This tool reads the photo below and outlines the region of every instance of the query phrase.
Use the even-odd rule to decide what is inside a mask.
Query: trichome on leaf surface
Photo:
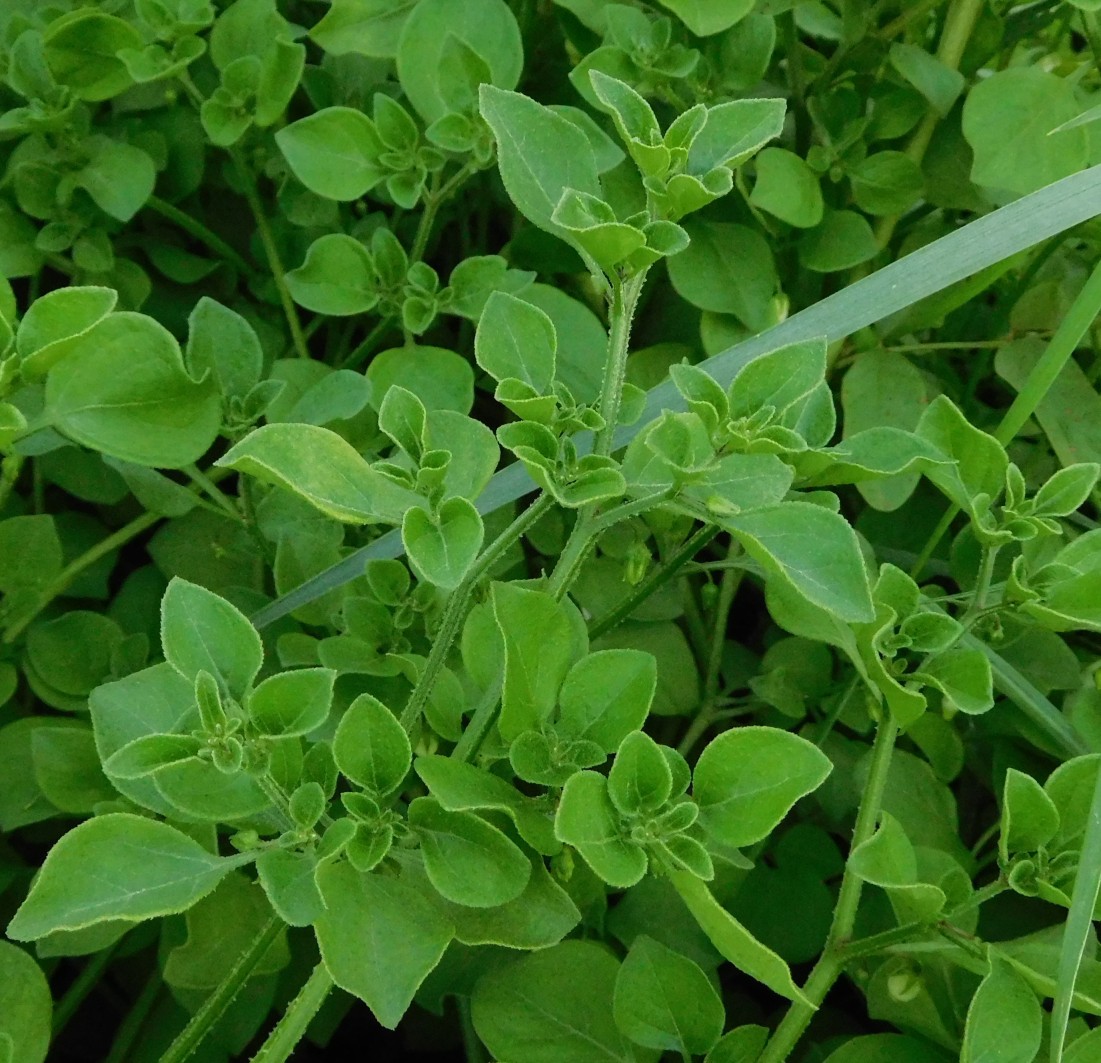
[[[509,1063],[819,1063],[1084,1063],[1101,1058],[1101,961],[1093,925],[1101,879],[1101,355],[1099,3],[996,0],[553,0],[8,0],[0,14],[0,909],[0,1062],[200,1060],[433,1057]]]

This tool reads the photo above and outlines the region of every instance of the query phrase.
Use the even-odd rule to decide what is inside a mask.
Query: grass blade
[[[970,223],[787,319],[781,324],[701,363],[721,385],[726,386],[747,362],[781,346],[821,336],[837,340],[885,318],[988,267],[1101,213],[1101,166],[1095,166],[1043,188]],[[403,551],[400,534],[393,530],[259,610],[251,619],[260,628],[359,576],[368,559],[399,557]],[[518,462],[497,473],[476,505],[484,516],[536,489]],[[665,409],[682,410],[684,401],[668,379],[650,391],[642,418],[616,432],[614,447],[621,447]]]

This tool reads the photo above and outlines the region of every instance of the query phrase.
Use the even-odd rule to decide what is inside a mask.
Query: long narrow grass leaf
[[[881,320],[1000,261],[1101,213],[1101,166],[1095,166],[1050,185],[986,215],[916,251],[797,314],[782,323],[707,360],[701,365],[724,387],[749,361],[781,346],[821,336],[836,340]],[[260,628],[358,577],[368,559],[399,557],[402,552],[401,536],[393,530],[254,613],[253,622]],[[518,462],[497,473],[477,503],[483,516],[535,490],[535,486]],[[620,428],[613,445],[621,447],[665,409],[680,410],[685,404],[669,379],[649,391],[643,415],[632,425]]]

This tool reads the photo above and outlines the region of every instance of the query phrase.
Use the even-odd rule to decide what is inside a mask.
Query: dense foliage
[[[472,1063],[721,1063],[1090,1062],[1101,1057],[1101,960],[1093,924],[1101,878],[1101,330],[1101,168],[1098,0],[509,0],[7,0],[0,8],[0,903],[0,1062],[218,1060],[453,1054]]]

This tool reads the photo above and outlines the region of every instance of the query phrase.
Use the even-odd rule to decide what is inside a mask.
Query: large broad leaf
[[[263,661],[263,648],[258,634],[244,615],[229,602],[203,587],[176,577],[170,582],[162,600],[161,615],[161,640],[166,659],[186,679],[193,682],[200,671],[208,672],[223,683],[230,694],[240,699],[259,671]]]
[[[329,516],[350,523],[381,522],[399,524],[406,510],[419,501],[419,496],[378,472],[344,439],[328,429],[306,424],[273,424],[257,429],[215,463],[250,474],[264,481],[286,487]]]
[[[632,1063],[642,1058],[653,1060],[654,1054],[639,1055],[619,1031],[613,1018],[613,995],[619,964],[611,952],[594,942],[567,941],[486,974],[476,985],[470,1006],[476,1032],[499,1063]]]
[[[6,930],[14,940],[34,940],[58,930],[75,930],[109,919],[140,920],[182,912],[211,891],[230,870],[253,859],[249,854],[222,858],[211,853],[192,838],[165,823],[127,813],[112,813],[87,820],[62,837],[50,851],[27,897]]]
[[[480,95],[482,113],[497,138],[499,169],[508,194],[522,214],[538,227],[566,239],[567,233],[551,219],[555,208],[567,189],[601,198],[601,189],[594,155],[587,136],[572,122],[524,95],[484,85]]]
[[[185,371],[178,342],[166,329],[151,318],[133,312],[117,312],[67,344],[66,356],[48,372],[46,387],[46,414],[55,428],[78,443],[140,465],[175,468],[195,462],[211,447],[221,425],[221,402],[213,375],[197,383]]]
[[[318,111],[285,127],[276,133],[276,141],[295,175],[311,191],[322,197],[342,201],[356,200],[375,186],[388,173],[378,159],[387,150],[372,120],[361,112],[347,107],[330,107]]]
[[[439,961],[453,936],[453,927],[419,890],[399,879],[359,872],[344,861],[322,865],[316,874],[326,909],[314,925],[322,957],[335,983],[365,1002],[382,1025],[393,1030],[407,1010],[419,985]]]
[[[868,622],[874,615],[868,580],[856,536],[851,527],[841,516],[814,503],[790,501],[742,514],[721,517],[720,522],[737,537],[749,554],[763,566],[769,575],[782,581],[811,603],[847,622]]]
[[[608,793],[608,779],[593,771],[580,771],[569,777],[562,794],[555,822],[556,837],[575,847],[596,875],[615,888],[624,889],[634,885],[645,875],[649,860],[642,847],[631,839],[628,829],[624,827]]]
[[[1042,1009],[1034,990],[1014,966],[993,951],[990,956],[990,968],[973,997],[968,1011],[960,1061],[966,1063],[1032,1063],[1041,1044],[1043,1031]]]
[[[754,0],[660,0],[662,6],[675,13],[696,36],[707,36],[719,33],[731,27],[749,13],[754,8]]]
[[[831,772],[831,762],[816,746],[794,734],[771,727],[747,726],[726,731],[710,742],[700,755],[693,774],[693,795],[701,810],[701,819],[706,828],[726,845],[737,847],[750,845],[767,837],[798,799],[815,790]]]

